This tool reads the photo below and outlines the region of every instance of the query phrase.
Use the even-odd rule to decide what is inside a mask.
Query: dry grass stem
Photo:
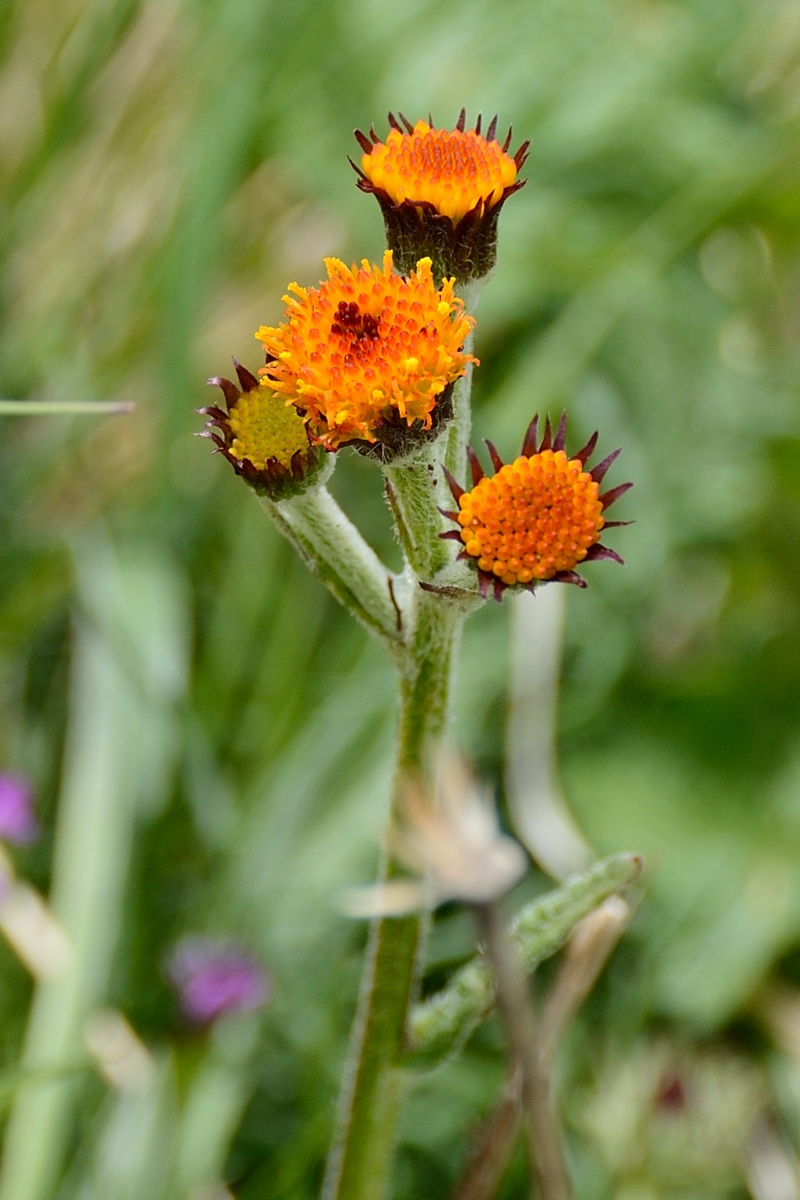
[[[527,1116],[527,1139],[532,1173],[536,1178],[541,1200],[570,1200],[571,1193],[559,1146],[554,1147],[548,1139],[549,1129],[544,1131],[544,1139],[536,1119],[539,1097],[538,1047],[525,978],[514,956],[504,928],[502,917],[496,905],[476,906],[477,925],[494,974],[498,1010],[506,1032],[511,1053],[517,1062],[521,1076],[521,1091],[523,1106]]]
[[[630,905],[615,895],[601,905],[578,925],[568,944],[562,965],[541,1016],[538,1035],[533,1031],[536,1047],[531,1059],[531,1118],[539,1173],[546,1176],[542,1189],[543,1196],[570,1196],[557,1122],[552,1103],[552,1065],[556,1048],[568,1025],[582,1005],[630,919]],[[522,1114],[523,1068],[518,1060],[512,1067],[500,1099],[477,1133],[468,1159],[452,1194],[452,1200],[493,1200],[510,1161],[519,1132]]]

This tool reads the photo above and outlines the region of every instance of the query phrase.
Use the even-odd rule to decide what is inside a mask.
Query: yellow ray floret
[[[598,485],[579,459],[569,460],[563,450],[548,449],[505,465],[492,477],[483,477],[473,489],[460,497],[458,520],[466,553],[476,560],[480,570],[493,575],[509,586],[551,579],[560,572],[570,571],[587,556],[589,548],[598,542],[605,523]]]
[[[292,283],[285,299],[287,320],[277,327],[262,326],[256,333],[270,359],[261,373],[265,384],[304,414],[314,438],[332,450],[352,440],[374,441],[382,423],[402,421],[409,427],[417,420],[430,429],[437,400],[446,387],[465,372],[468,363],[477,361],[462,350],[474,323],[454,293],[454,280],[446,280],[440,290],[435,287],[429,258],[420,260],[407,278],[393,274],[391,251],[385,253],[382,268],[363,260],[360,269],[333,258],[325,260],[328,278],[318,289],[306,289]]]
[[[494,140],[488,140],[474,130],[452,130],[435,129],[421,119],[409,134],[393,128],[384,143],[378,142],[361,159],[362,170],[372,187],[382,189],[397,206],[403,202],[432,204],[439,213],[450,218],[454,225],[478,206],[478,215],[498,204],[517,177],[517,162]]]

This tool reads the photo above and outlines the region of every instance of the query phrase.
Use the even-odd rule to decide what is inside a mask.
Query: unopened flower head
[[[22,845],[32,844],[40,836],[40,828],[34,812],[32,787],[29,780],[22,775],[2,772],[0,776],[0,840]]]
[[[259,1008],[268,1000],[271,988],[267,973],[257,960],[234,943],[198,936],[187,936],[175,948],[167,965],[168,974],[179,991],[181,1006],[187,1017],[198,1024],[205,1024],[225,1014],[249,1012]]]
[[[422,258],[406,278],[394,273],[392,252],[387,251],[381,268],[363,260],[361,267],[349,267],[335,258],[325,260],[329,278],[314,290],[291,284],[286,299],[288,320],[277,327],[261,327],[256,334],[268,354],[262,382],[305,416],[313,439],[332,450],[351,443],[386,460],[406,451],[435,432],[452,411],[451,386],[474,359],[462,349],[474,323],[453,291],[453,280],[446,280],[440,289],[434,285],[430,261]]]
[[[431,122],[420,120],[413,126],[402,114],[388,118],[391,129],[384,143],[371,128],[369,136],[357,130],[356,137],[363,151],[357,186],[377,197],[383,213],[389,246],[395,251],[401,271],[425,253],[436,263],[436,276],[454,275],[461,280],[484,277],[495,264],[497,218],[504,201],[524,184],[516,177],[527,156],[527,142],[512,157],[508,152],[512,136],[510,128],[502,146],[496,138],[496,116],[483,136],[480,115],[473,129],[466,129],[466,111],[462,110],[455,130],[436,129]]]
[[[600,543],[602,529],[628,522],[608,522],[603,513],[633,484],[625,483],[601,494],[600,484],[609,467],[621,451],[616,450],[591,470],[586,464],[597,442],[597,434],[570,459],[565,452],[566,417],[564,413],[554,437],[549,420],[538,446],[538,416],[531,422],[519,458],[505,465],[492,445],[487,442],[496,474],[487,478],[475,453],[469,450],[473,481],[470,492],[461,487],[448,471],[448,481],[460,510],[445,512],[461,529],[440,535],[461,542],[460,557],[477,567],[481,595],[487,595],[491,586],[498,601],[506,588],[520,585],[531,591],[539,583],[551,581],[573,583],[583,587],[586,581],[573,570],[581,562],[604,558],[622,562],[618,554]]]
[[[348,893],[344,908],[352,916],[396,915],[453,900],[476,904],[488,903],[509,891],[524,875],[528,861],[520,845],[501,831],[493,801],[459,759],[452,756],[443,762],[436,802],[412,780],[406,781],[400,822],[390,833],[389,848],[398,861],[416,873],[419,879],[397,879]]]
[[[266,381],[260,381],[239,363],[233,360],[240,386],[225,378],[213,377],[208,382],[222,390],[227,410],[214,406],[203,407],[197,411],[210,418],[200,436],[210,438],[239,474],[257,490],[276,500],[303,491],[315,481],[324,462],[324,453],[310,443],[307,428],[298,413],[273,391]]]

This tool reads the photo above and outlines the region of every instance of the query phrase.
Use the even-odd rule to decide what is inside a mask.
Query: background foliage
[[[59,789],[105,746],[109,888],[85,953],[97,1000],[119,1005],[159,1056],[163,1079],[162,1143],[140,1142],[153,1177],[113,1176],[114,1101],[82,1075],[63,1118],[59,1196],[160,1196],[160,1164],[211,1127],[220,1133],[214,1168],[243,1200],[312,1197],[319,1182],[365,934],[334,911],[341,886],[370,879],[385,806],[392,734],[392,676],[376,651],[305,572],[225,465],[192,437],[207,375],[224,372],[231,352],[256,367],[255,327],[279,319],[286,282],[316,283],[323,255],[378,259],[383,243],[379,210],[353,187],[350,131],[395,108],[450,124],[461,107],[499,116],[532,144],[527,186],[503,211],[498,268],[477,313],[476,429],[510,454],[533,411],[570,406],[573,444],[599,426],[603,448],[624,445],[624,476],[638,485],[625,507],[638,523],[615,538],[628,567],[592,570],[589,592],[570,596],[559,738],[566,794],[597,850],[642,850],[652,867],[648,895],[563,1056],[582,1195],[650,1198],[686,1186],[649,1158],[625,1165],[590,1115],[594,1103],[631,1144],[636,1072],[674,1045],[695,1067],[752,1072],[790,1143],[799,1144],[800,1064],[775,1038],[774,987],[800,987],[800,423],[797,400],[800,365],[800,14],[792,0],[458,0],[294,0],[29,0],[2,8],[0,107],[2,310],[0,385],[4,397],[135,399],[136,413],[120,418],[3,419],[0,465],[0,761],[34,777],[46,836],[16,863],[43,891],[49,886]],[[490,1024],[465,1055],[417,1090],[404,1124],[397,1197],[446,1196],[461,1162],[470,1125],[490,1104],[502,1075],[501,1035]],[[217,1031],[213,1053],[179,1021],[163,970],[164,954],[182,933],[236,934],[268,963],[276,990],[258,1025]],[[501,787],[509,646],[507,605],[486,607],[468,626],[457,738],[485,777]],[[334,491],[377,548],[395,562],[376,470],[342,455]],[[20,1054],[31,988],[17,959],[0,946],[0,1051],[10,1069]],[[120,676],[123,736],[102,742],[101,704],[74,665],[83,636]],[[471,950],[469,919],[453,908],[438,920],[431,946],[433,980]],[[202,1064],[216,1063],[210,1117],[176,1118]],[[681,1195],[743,1195],[735,1179],[697,1169]],[[80,863],[99,818],[69,850]],[[507,1195],[525,1194],[519,1165]]]

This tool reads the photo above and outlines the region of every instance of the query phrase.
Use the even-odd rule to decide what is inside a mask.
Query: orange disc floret
[[[468,492],[447,472],[448,481],[459,508],[443,514],[458,524],[459,529],[440,535],[462,543],[460,557],[472,562],[478,572],[481,595],[487,595],[491,586],[498,601],[506,588],[518,585],[531,589],[542,582],[555,581],[586,585],[574,569],[580,562],[604,558],[622,562],[616,552],[600,544],[601,530],[627,522],[607,522],[604,512],[633,485],[626,483],[601,494],[600,485],[604,475],[619,453],[618,449],[592,469],[586,464],[597,442],[597,434],[570,459],[565,452],[566,417],[564,413],[554,436],[548,418],[541,443],[537,445],[538,416],[530,424],[519,458],[505,465],[492,445],[487,442],[496,473],[487,478],[473,449],[468,448],[474,486]]]
[[[439,214],[449,217],[455,226],[469,213],[477,209],[478,215],[500,203],[517,180],[518,162],[507,153],[508,141],[504,147],[494,137],[495,125],[491,127],[488,138],[481,135],[480,128],[465,130],[463,114],[459,126],[452,131],[434,128],[423,119],[403,131],[395,124],[384,142],[367,142],[361,162],[362,172],[372,187],[384,191],[395,204],[431,204]]]
[[[476,559],[480,569],[497,576],[508,586],[552,579],[557,573],[571,570],[586,557],[589,548],[599,540],[604,523],[598,485],[577,459],[569,460],[563,450],[546,450],[529,458],[523,456],[504,466],[493,478],[484,477],[473,490],[461,496],[458,520],[462,527],[461,538],[468,555]]]
[[[346,443],[383,441],[388,429],[394,433],[386,442],[397,443],[399,426],[407,432],[431,430],[442,395],[475,359],[462,351],[474,323],[454,293],[454,280],[446,280],[440,290],[435,287],[429,259],[421,259],[407,278],[393,273],[392,251],[385,252],[382,268],[363,260],[360,269],[333,258],[325,260],[329,278],[316,289],[306,289],[291,283],[286,300],[288,320],[277,327],[261,327],[256,334],[267,354],[267,365],[262,370],[263,381],[304,416],[314,440],[334,451]]]

